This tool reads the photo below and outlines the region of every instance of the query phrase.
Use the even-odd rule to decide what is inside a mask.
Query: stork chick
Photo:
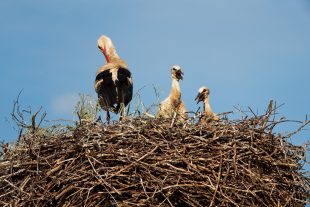
[[[198,94],[195,99],[197,102],[197,104],[202,101],[203,101],[204,105],[204,114],[205,120],[209,120],[209,121],[213,120],[218,121],[219,119],[219,117],[215,114],[213,112],[210,105],[209,101],[210,91],[207,87],[203,86],[199,89]]]
[[[128,105],[132,98],[133,90],[133,86],[131,74],[125,61],[121,59],[117,53],[115,48],[110,38],[106,36],[102,35],[98,40],[97,46],[102,53],[105,57],[107,64],[99,68],[96,74],[95,82],[94,87],[98,95],[99,103],[102,109],[106,110],[107,114],[107,122],[109,125],[110,119],[110,115],[109,111],[116,113],[116,114],[120,112],[120,121],[124,115],[126,105]]]
[[[183,80],[183,73],[179,65],[174,65],[171,70],[172,85],[170,94],[165,100],[160,103],[159,109],[156,116],[159,117],[166,118],[170,118],[174,117],[175,113],[182,120],[186,119],[188,118],[187,111],[185,107],[184,103],[181,99],[181,92],[179,80]]]

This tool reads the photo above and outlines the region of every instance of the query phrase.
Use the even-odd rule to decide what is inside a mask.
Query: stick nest
[[[0,206],[180,206],[184,207],[189,206],[305,206],[309,196],[309,178],[301,172],[305,152],[304,148],[289,144],[283,135],[273,133],[273,129],[277,122],[264,120],[256,116],[236,121],[223,120],[218,122],[202,123],[179,123],[172,119],[131,118],[107,127],[97,123],[82,122],[73,130],[60,130],[49,135],[41,133],[30,132],[23,134],[21,141],[11,149],[7,150],[0,161]]]

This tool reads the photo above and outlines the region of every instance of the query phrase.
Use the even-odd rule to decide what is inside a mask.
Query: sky
[[[99,0],[56,0],[52,1],[44,0],[2,0],[0,4],[0,124],[0,140],[13,141],[17,136],[16,126],[11,118],[13,103],[21,90],[20,103],[24,108],[31,107],[34,112],[41,107],[47,114],[47,120],[74,119],[73,113],[79,93],[88,94],[96,98],[93,86],[96,70],[106,62],[96,46],[97,40],[101,34],[108,35],[114,43],[119,55],[126,61],[133,75],[134,85],[134,93],[139,92],[142,101],[146,107],[157,101],[154,91],[154,86],[160,93],[160,100],[164,99],[169,93],[171,85],[170,73],[171,65],[179,64],[184,72],[184,79],[181,83],[182,97],[188,110],[195,111],[199,108],[194,99],[200,86],[204,85],[209,87],[211,92],[210,100],[212,108],[216,113],[234,111],[236,107],[246,110],[250,106],[256,113],[264,113],[271,98],[279,104],[284,104],[278,111],[278,118],[283,117],[293,120],[304,121],[310,112],[310,0],[179,0],[164,1],[126,0],[111,1]],[[308,129],[293,137],[293,143],[300,144],[309,141],[310,133]],[[299,128],[297,124],[290,123],[278,128],[281,133]]]

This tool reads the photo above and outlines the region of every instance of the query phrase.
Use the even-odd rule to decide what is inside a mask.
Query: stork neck
[[[204,101],[204,111],[206,116],[212,116],[213,114],[211,107],[209,103],[209,98],[205,98]]]
[[[108,53],[104,52],[103,53],[108,64],[109,62],[110,64],[110,57],[106,54]]]
[[[179,99],[181,99],[181,95],[180,84],[178,80],[174,79],[172,79],[172,86],[170,96],[173,99],[181,100]]]
[[[116,51],[114,47],[111,47],[106,50],[103,50],[103,53],[106,59],[107,63],[113,62],[115,60],[120,59],[120,58]]]

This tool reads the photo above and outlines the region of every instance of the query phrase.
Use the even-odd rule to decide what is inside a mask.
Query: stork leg
[[[123,119],[125,108],[124,103],[121,103],[120,106],[120,116],[119,121],[122,121]]]
[[[106,117],[107,123],[107,125],[110,125],[110,114],[108,110],[106,111],[107,113]]]

